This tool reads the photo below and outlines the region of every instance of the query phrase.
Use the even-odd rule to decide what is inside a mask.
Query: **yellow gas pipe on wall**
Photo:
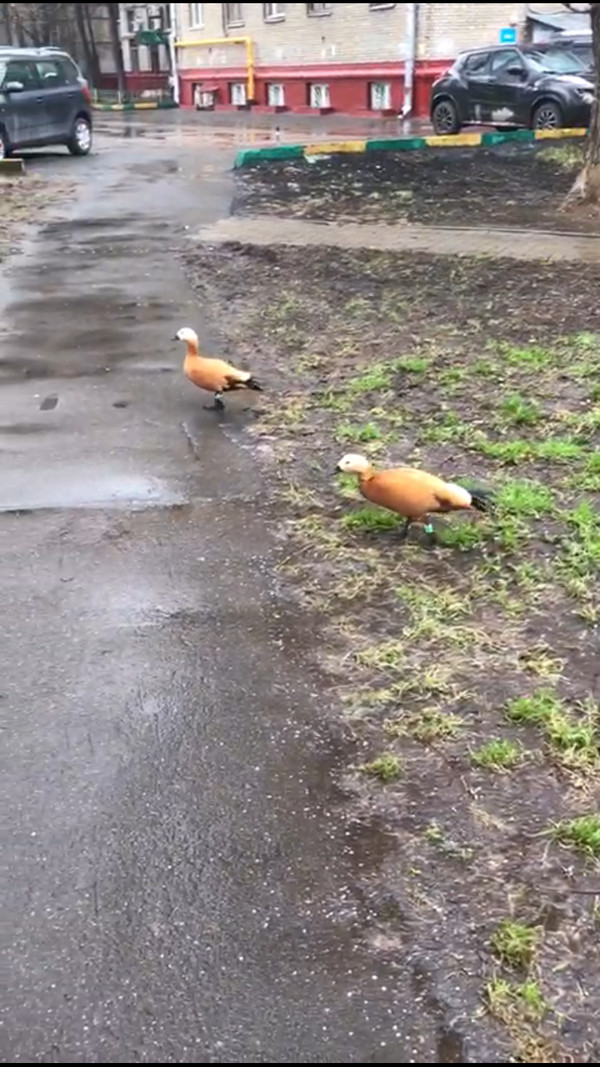
[[[247,100],[251,102],[254,98],[254,87],[255,83],[254,70],[254,66],[253,43],[251,37],[227,37],[223,38],[190,40],[192,39],[175,41],[175,46],[177,49],[184,48],[199,48],[210,46],[228,44],[244,45],[246,54],[246,83]]]

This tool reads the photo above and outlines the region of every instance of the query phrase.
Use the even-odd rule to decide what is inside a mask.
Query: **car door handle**
[[[44,101],[44,97],[42,96],[38,96],[40,97],[37,97],[35,102],[38,103],[43,103]]]

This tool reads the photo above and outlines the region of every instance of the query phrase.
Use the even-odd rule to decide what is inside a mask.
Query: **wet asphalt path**
[[[367,947],[370,920],[354,884],[381,859],[382,839],[347,826],[331,774],[344,757],[324,726],[321,678],[310,668],[311,628],[273,583],[275,545],[261,512],[261,470],[241,441],[239,414],[220,425],[179,373],[181,353],[168,340],[183,323],[202,327],[202,316],[173,254],[190,228],[214,221],[230,210],[230,150],[154,137],[127,140],[99,135],[94,157],[80,162],[59,155],[38,160],[35,170],[74,180],[73,199],[0,274],[0,529],[2,624],[0,703],[4,725],[2,801],[5,812],[5,970],[2,1062],[438,1062],[437,1025],[405,971],[403,954],[377,959]]]

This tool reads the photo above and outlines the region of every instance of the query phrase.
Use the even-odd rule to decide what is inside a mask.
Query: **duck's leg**
[[[436,543],[436,539],[433,525],[430,520],[426,515],[424,525],[424,532],[428,537],[428,541],[429,545],[433,545]]]
[[[407,517],[403,526],[400,530],[400,535],[399,533],[400,541],[402,542],[406,541],[412,521],[413,520]]]
[[[204,410],[215,410],[220,411],[224,410],[225,406],[223,398],[222,392],[218,391],[214,395],[214,403],[211,405],[204,405]]]

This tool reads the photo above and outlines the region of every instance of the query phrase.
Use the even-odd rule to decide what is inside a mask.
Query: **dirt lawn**
[[[440,1062],[498,1061],[498,1054],[519,1062],[594,1062],[600,1053],[600,640],[600,265],[561,265],[303,248],[260,248],[231,245],[197,248],[185,257],[204,320],[223,338],[223,351],[264,379],[263,412],[249,428],[264,466],[265,489],[281,544],[280,580],[315,614],[331,684],[323,705],[354,739],[355,758],[344,777],[351,817],[388,828],[391,848],[382,868],[362,886],[374,949],[411,961],[417,988],[447,1007],[449,1023]],[[402,545],[396,516],[366,505],[348,477],[335,475],[336,462],[347,451],[367,453],[378,466],[413,464],[453,479],[495,490],[495,514],[439,519],[433,548],[420,528]],[[264,213],[268,170],[242,174],[240,196]],[[272,202],[278,212],[281,168],[276,168]],[[408,153],[398,161],[400,185],[405,181]],[[327,185],[322,173],[312,168],[316,190]],[[426,185],[419,194],[423,203],[436,198]],[[351,194],[337,203],[344,213]]]
[[[600,233],[600,212],[584,207],[563,215],[558,209],[583,161],[580,141],[571,139],[553,144],[506,145],[488,149],[458,149],[368,153],[363,155],[340,155],[312,161],[299,160],[253,166],[239,173],[235,209],[238,214],[270,214],[325,221],[403,221],[440,225],[514,227],[534,227],[545,230]]]

